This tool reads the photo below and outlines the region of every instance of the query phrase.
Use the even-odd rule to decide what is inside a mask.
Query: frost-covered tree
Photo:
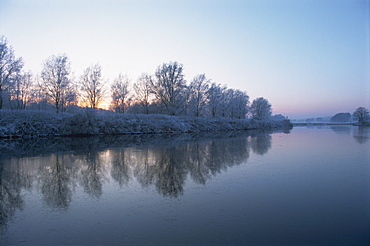
[[[268,100],[262,97],[261,97],[254,99],[250,108],[250,110],[251,112],[253,117],[259,119],[267,119],[271,116],[272,112],[271,105],[268,101]]]
[[[209,113],[211,117],[221,117],[224,111],[224,92],[227,88],[224,86],[219,85],[221,84],[212,83],[208,90],[207,91],[206,96],[207,94],[207,106]]]
[[[226,112],[228,117],[233,118],[243,119],[245,118],[248,111],[249,97],[246,93],[239,90],[230,89],[226,91],[227,105],[227,112]]]
[[[370,115],[368,110],[367,109],[363,107],[358,107],[360,108],[357,108],[353,114],[353,119],[358,121],[360,124],[364,124],[369,118],[370,120]]]
[[[150,75],[143,73],[138,79],[136,83],[134,85],[134,89],[136,98],[135,98],[138,103],[143,107],[144,111],[145,114],[149,114],[149,106],[152,93],[152,89],[151,85],[153,84],[153,79]]]
[[[164,63],[158,67],[155,73],[155,80],[153,80],[151,85],[152,87],[153,93],[160,104],[162,104],[164,108],[164,112],[170,115],[174,115],[179,114],[185,101],[185,96],[186,82],[184,78],[183,69],[183,65],[174,61],[169,63]]]
[[[222,117],[244,119],[248,111],[249,97],[246,93],[239,90],[229,89],[225,86],[221,87],[220,85],[212,84],[207,93],[208,105],[208,109],[211,113],[211,117]]]
[[[80,83],[80,87],[81,97],[88,107],[95,109],[97,108],[103,97],[104,93],[104,84],[102,80],[101,66],[99,64],[95,64],[90,66],[84,70],[82,77],[81,75]]]
[[[189,103],[188,108],[190,115],[193,115],[198,117],[203,115],[206,107],[207,101],[207,94],[206,94],[210,84],[210,80],[206,78],[205,74],[200,74],[193,78],[193,79],[190,84],[189,89]]]
[[[230,118],[231,114],[230,113],[230,102],[232,98],[233,90],[231,89],[229,89],[225,86],[223,90],[221,95],[219,112],[220,116],[225,117],[226,117]]]
[[[127,106],[127,102],[129,94],[129,85],[130,81],[126,75],[120,74],[119,75],[114,81],[114,82],[111,87],[112,98],[112,102],[111,102],[113,110],[116,112],[120,113],[124,113]]]
[[[23,66],[23,62],[21,57],[19,58],[15,58],[13,49],[8,43],[7,39],[3,36],[1,36],[0,39],[0,109],[4,108],[3,107],[4,96],[8,88],[14,81],[18,73],[22,70]]]
[[[274,121],[283,121],[287,120],[287,117],[286,117],[281,114],[276,114],[272,116],[268,119],[270,119]]]
[[[55,108],[57,113],[63,111],[70,86],[70,81],[69,77],[70,73],[70,65],[69,58],[64,54],[58,56],[53,55],[44,62],[44,66],[41,74],[43,91],[51,100]]]

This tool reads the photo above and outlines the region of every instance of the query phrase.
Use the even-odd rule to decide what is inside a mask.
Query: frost
[[[282,121],[247,119],[212,118],[196,117],[182,117],[154,114],[150,115],[138,114],[120,114],[95,110],[84,110],[74,114],[66,113],[61,113],[57,114],[52,112],[32,110],[0,110],[0,137],[4,138],[15,137],[41,137],[54,135],[63,135],[67,136],[74,135],[96,135],[100,134],[109,135],[134,134],[173,133],[221,132],[240,130],[261,129],[271,129],[284,127],[291,128],[291,124],[289,120]]]

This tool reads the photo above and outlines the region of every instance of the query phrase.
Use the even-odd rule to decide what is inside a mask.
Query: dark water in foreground
[[[21,142],[5,141],[0,143],[0,215],[0,245],[199,245],[370,245],[370,128],[337,126],[318,129],[298,127],[288,133],[258,133],[254,132],[220,137],[182,135],[163,138],[142,139],[137,137],[112,139],[68,139]]]

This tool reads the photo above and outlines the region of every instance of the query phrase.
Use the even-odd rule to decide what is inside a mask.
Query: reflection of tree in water
[[[73,182],[71,179],[72,170],[67,168],[66,166],[70,161],[67,156],[57,154],[52,156],[50,165],[45,167],[42,169],[40,183],[41,181],[41,191],[44,197],[46,204],[54,208],[67,209],[71,203],[72,197],[72,190]]]
[[[201,184],[205,184],[206,180],[210,178],[209,172],[209,168],[207,166],[207,151],[208,143],[200,142],[202,143],[199,143],[189,144],[189,153],[188,157],[189,159],[189,163],[192,163],[189,168],[190,176],[197,182]]]
[[[355,128],[354,127],[353,136],[353,137],[358,143],[363,144],[367,142],[369,140],[370,136],[370,127],[366,126],[360,126]]]
[[[148,187],[152,184],[154,180],[154,176],[156,172],[156,165],[154,161],[154,155],[153,151],[152,151],[147,148],[140,148],[140,151],[137,151],[134,155],[129,155],[128,159],[130,157],[133,168],[133,173],[137,180],[142,186],[143,187]]]
[[[200,163],[203,168],[199,169],[202,173],[194,173],[193,167],[198,165],[193,165],[193,162],[190,162],[191,172],[191,177],[203,176],[208,178],[212,175],[215,175],[223,170],[227,170],[227,168],[236,165],[240,164],[246,161],[249,157],[249,152],[248,143],[246,138],[238,138],[234,139],[226,139],[214,140],[207,142],[200,148],[198,148],[199,152],[195,152],[194,155],[199,155],[201,159],[200,158]],[[201,181],[196,179],[194,180],[200,183],[205,183],[205,180]]]
[[[24,205],[24,202],[21,196],[21,191],[23,187],[27,189],[31,187],[31,182],[30,177],[19,165],[19,158],[17,161],[18,163],[11,163],[14,165],[5,165],[5,163],[0,160],[0,233],[4,231],[7,227],[7,223],[11,220],[15,213],[17,209],[22,210]]]
[[[351,132],[351,127],[346,125],[333,125],[329,127],[331,128],[330,129],[336,133],[339,134],[350,134]]]
[[[250,144],[253,152],[258,155],[262,155],[266,154],[271,147],[271,139],[272,139],[270,134],[268,134],[260,133],[250,137]]]
[[[156,162],[156,185],[158,192],[164,196],[177,197],[183,194],[183,185],[186,178],[186,174],[184,166],[184,151],[176,147],[166,149],[162,149],[158,154],[158,158]]]
[[[137,180],[144,188],[154,183],[159,193],[165,196],[176,197],[183,194],[183,188],[188,172],[194,181],[201,184],[205,184],[206,180],[231,166],[245,162],[249,156],[248,142],[246,138],[238,139],[225,139],[199,142],[185,143],[167,146],[163,145],[159,147],[146,149],[141,148],[142,150],[136,153],[133,157],[129,154],[134,170],[134,174]]]
[[[93,152],[86,155],[86,159],[87,165],[83,167],[80,173],[80,178],[82,187],[83,187],[85,192],[90,195],[94,197],[99,198],[102,194],[101,168],[101,165],[99,156],[99,152]]]
[[[40,189],[47,205],[54,208],[67,209],[70,205],[76,180],[78,180],[85,192],[94,197],[101,198],[103,191],[103,174],[108,171],[112,179],[122,186],[129,183],[133,176],[144,187],[155,185],[158,192],[164,196],[177,197],[184,193],[184,185],[188,175],[197,183],[205,184],[207,180],[232,166],[246,162],[249,157],[250,147],[256,154],[265,154],[271,147],[271,136],[267,134],[256,134],[250,137],[250,135],[214,138],[213,140],[187,141],[176,143],[159,144],[139,147],[114,148],[107,151],[103,151],[95,146],[96,142],[92,141],[89,145],[73,150],[73,154],[54,154],[47,157],[37,158],[42,162],[32,175],[21,173],[27,169],[11,165],[12,169],[4,169],[2,164],[0,171],[1,178],[0,183],[1,209],[0,220],[5,225],[16,209],[21,209],[23,203],[20,193],[23,188],[31,187],[33,180],[38,180]],[[106,153],[110,160],[110,165],[103,165]],[[104,170],[109,166],[110,170]],[[32,165],[27,165],[32,169]]]
[[[115,153],[112,157],[112,162],[111,175],[113,179],[117,181],[121,188],[124,184],[128,184],[128,183],[130,179],[130,171],[129,166],[126,162],[128,158],[125,158],[125,151],[121,149],[116,152]]]

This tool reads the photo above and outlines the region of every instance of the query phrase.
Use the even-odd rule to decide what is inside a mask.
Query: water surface
[[[249,132],[198,136],[184,135],[162,136],[124,136],[113,138],[83,138],[17,141],[4,139],[0,143],[0,189],[1,203],[0,213],[1,245],[63,245],[67,244],[90,245],[230,245],[250,244],[259,245],[281,244],[286,245],[365,245],[369,243],[370,221],[370,154],[370,128],[343,126],[318,128],[295,127],[290,133]]]

